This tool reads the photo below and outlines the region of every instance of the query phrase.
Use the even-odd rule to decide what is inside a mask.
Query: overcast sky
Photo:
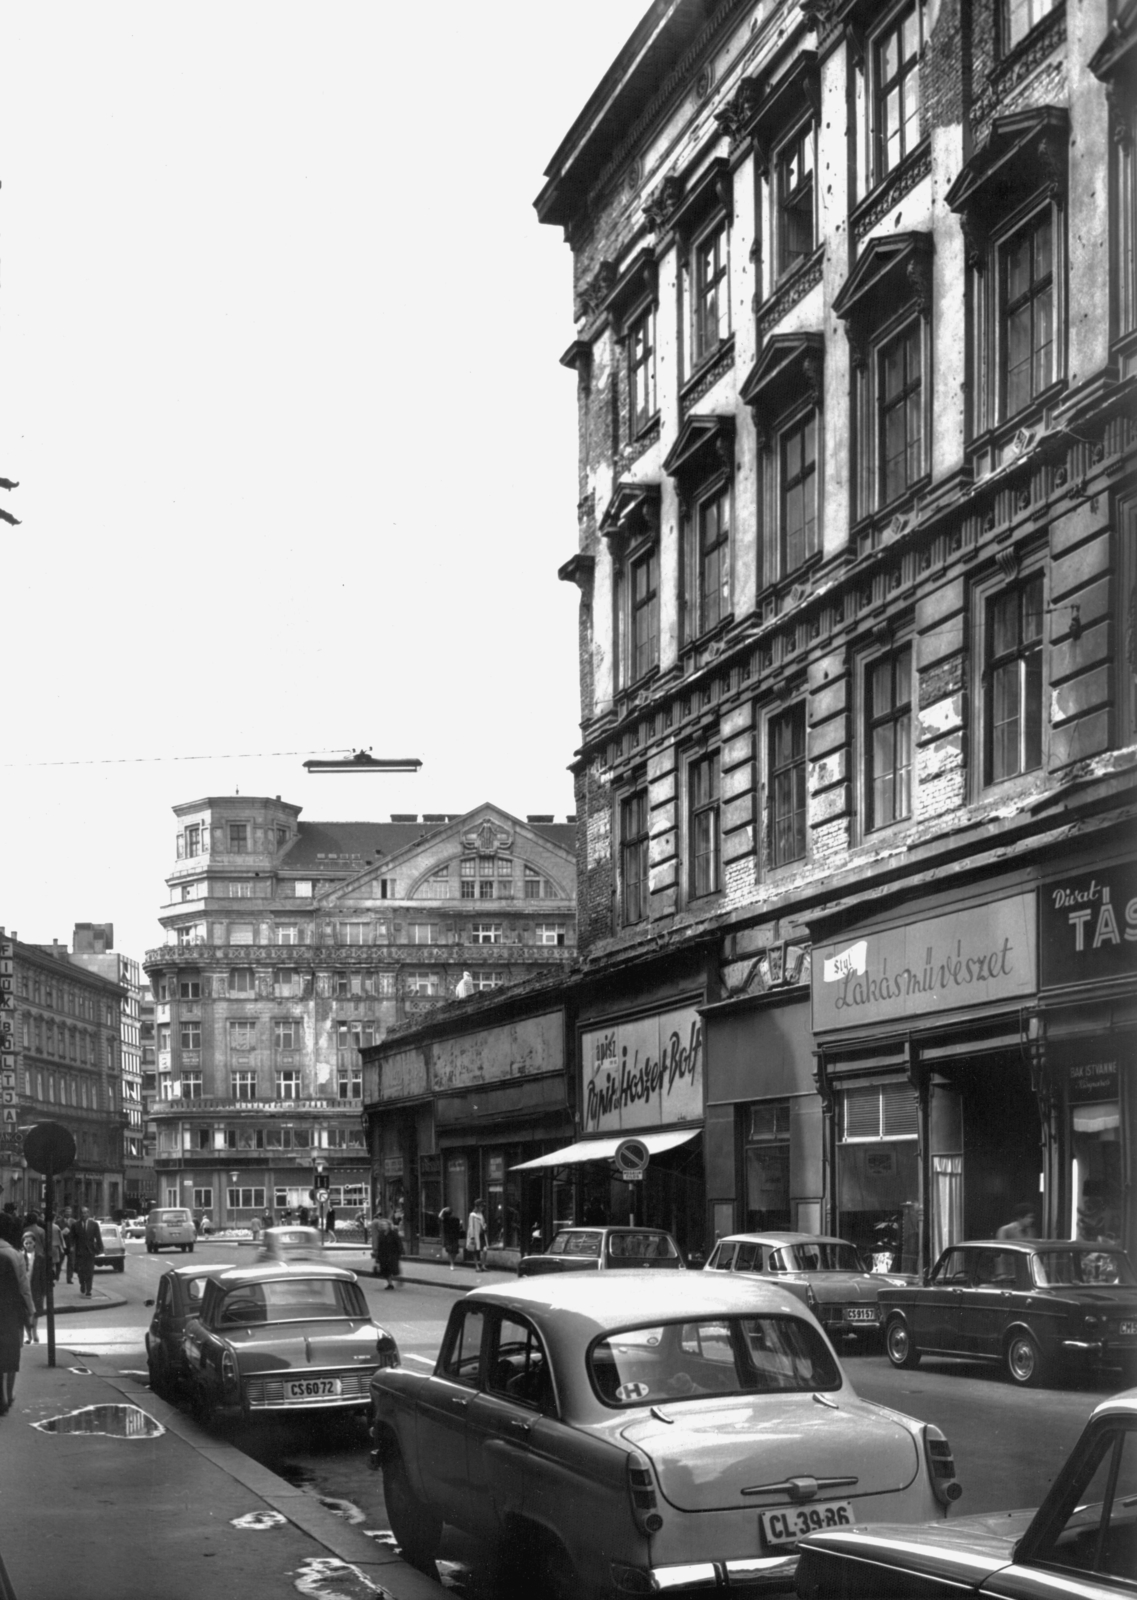
[[[433,5],[206,0],[187,6],[71,3],[6,5],[0,27],[6,71],[0,106],[0,475],[21,482],[0,500],[23,524],[0,527],[5,663],[0,751],[0,923],[29,942],[69,941],[75,921],[114,921],[117,948],[138,957],[161,940],[156,918],[174,856],[173,804],[209,794],[282,794],[311,819],[383,819],[392,812],[463,811],[489,798],[519,814],[573,810],[569,762],[578,739],[575,588],[557,583],[556,567],[576,549],[575,377],[556,363],[571,338],[571,258],[558,229],[539,227],[532,206],[553,150],[646,7],[646,0],[437,0]],[[424,761],[417,777],[314,778],[300,764],[311,753],[360,747]]]

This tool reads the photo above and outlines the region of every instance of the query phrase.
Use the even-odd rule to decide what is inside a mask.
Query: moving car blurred
[[[125,1270],[125,1244],[121,1227],[110,1221],[100,1221],[98,1225],[103,1245],[102,1251],[96,1255],[94,1263],[96,1267],[110,1267],[119,1274]]]
[[[555,1235],[547,1251],[522,1257],[517,1269],[520,1277],[567,1271],[630,1269],[680,1269],[686,1266],[677,1244],[669,1233],[652,1228],[583,1226],[562,1228]]]
[[[155,1299],[145,1301],[146,1306],[153,1307],[153,1315],[144,1337],[151,1389],[162,1398],[173,1401],[182,1393],[185,1382],[184,1331],[188,1319],[200,1310],[205,1283],[210,1279],[223,1277],[228,1269],[220,1266],[195,1265],[168,1269],[160,1279]]]
[[[128,1240],[145,1239],[146,1223],[145,1219],[138,1217],[126,1219],[122,1225],[123,1237]]]
[[[257,1256],[258,1261],[274,1261],[278,1262],[302,1260],[318,1261],[324,1258],[324,1239],[319,1229],[303,1225],[289,1225],[265,1229],[262,1235],[261,1247]]]
[[[875,1525],[809,1535],[802,1544],[796,1592],[806,1600],[836,1597],[871,1600],[894,1596],[949,1597],[960,1600],[969,1595],[1013,1597],[1017,1600],[1114,1600],[1137,1592],[1137,1388],[1099,1404],[1039,1510],[956,1518],[950,1523],[915,1527]]]
[[[1003,1239],[965,1242],[946,1248],[922,1284],[882,1291],[880,1298],[887,1354],[895,1367],[914,1368],[923,1355],[952,1355],[1002,1364],[1010,1380],[1021,1386],[1039,1386],[1083,1370],[1116,1369],[1137,1379],[1137,1278],[1125,1252],[1111,1245],[1083,1241]]]
[[[806,1303],[832,1338],[856,1338],[863,1341],[879,1335],[878,1297],[883,1286],[900,1286],[916,1280],[904,1274],[872,1274],[854,1246],[838,1238],[797,1232],[772,1231],[730,1235],[718,1241],[704,1270],[736,1273],[777,1283]]]
[[[719,1274],[638,1272],[596,1276],[580,1273],[473,1291],[454,1305],[433,1375],[405,1369],[379,1371],[372,1380],[374,1466],[382,1466],[389,1523],[408,1561],[431,1572],[445,1523],[454,1524],[491,1548],[519,1593],[538,1595],[646,1594],[683,1587],[786,1587],[792,1582],[798,1539],[812,1528],[848,1526],[882,1515],[913,1523],[944,1513],[959,1491],[949,1444],[939,1429],[858,1398],[818,1323],[800,1301],[776,1285],[742,1283]]]
[[[148,1214],[144,1233],[148,1253],[154,1253],[166,1247],[178,1247],[184,1252],[192,1252],[197,1234],[192,1214],[188,1208],[167,1207],[154,1207]]]
[[[395,1339],[372,1319],[355,1274],[340,1267],[300,1262],[231,1268],[204,1283],[201,1306],[187,1317],[182,1343],[187,1391],[198,1417],[206,1421],[220,1410],[238,1410],[246,1414],[317,1409],[367,1411],[370,1379],[380,1368],[398,1366],[399,1354]]]

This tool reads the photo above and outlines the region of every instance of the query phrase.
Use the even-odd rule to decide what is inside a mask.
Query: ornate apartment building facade
[[[145,957],[154,998],[155,1160],[159,1201],[209,1212],[215,1224],[248,1223],[255,1214],[306,1205],[317,1165],[329,1173],[331,1204],[347,1212],[369,1208],[377,1195],[363,1109],[361,1050],[377,1043],[392,1024],[426,1014],[459,987],[487,991],[539,972],[556,971],[572,957],[575,941],[573,824],[544,816],[523,821],[488,803],[465,815],[396,816],[388,823],[301,822],[300,808],[276,798],[207,798],[175,807],[177,859],[160,919],[170,942]],[[393,1169],[386,1174],[386,1204],[396,1204],[400,1192]]]
[[[124,1175],[122,1208],[140,1212],[153,1198],[153,1165],[145,1159],[141,1027],[142,973],[139,961],[114,950],[113,924],[80,923],[75,925],[70,959],[73,964],[96,972],[118,986],[121,992],[120,1015],[121,1106],[124,1122],[122,1151]]]
[[[579,946],[574,1074],[579,1133],[667,1135],[645,1198],[697,1250],[736,1226],[826,1227],[915,1265],[949,1237],[990,1232],[1027,1199],[1049,1233],[1134,1237],[1137,884],[1133,839],[1137,738],[1137,520],[1133,410],[1137,349],[1133,88],[1137,7],[1103,0],[801,0],[655,0],[555,153],[536,204],[540,221],[561,226],[573,253],[576,337],[562,359],[578,376],[580,466],[579,547],[560,574],[579,586],[582,732],[576,760]],[[569,1152],[559,1173],[619,1212],[631,1192],[587,1153]],[[627,1063],[649,1066],[649,1096]]]

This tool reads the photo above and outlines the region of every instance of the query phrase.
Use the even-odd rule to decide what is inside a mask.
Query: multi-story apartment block
[[[16,1079],[3,1093],[4,1138],[0,1146],[0,1176],[4,1202],[13,1202],[20,1211],[44,1205],[44,1178],[23,1165],[21,1131],[43,1120],[61,1123],[72,1133],[76,1148],[76,1162],[56,1180],[56,1205],[87,1205],[95,1216],[108,1216],[122,1207],[124,1192],[124,1135],[127,1124],[122,1085],[123,1009],[128,997],[120,983],[74,963],[65,945],[27,945],[13,934],[5,942],[11,945],[13,1007],[9,1012],[12,1068],[5,1074]]]
[[[645,1201],[695,1247],[738,1225],[822,1226],[917,1263],[950,1236],[988,1234],[1029,1201],[1047,1232],[1134,1237],[1137,882],[1132,833],[1137,762],[1137,522],[1133,406],[1137,351],[1133,78],[1137,8],[1104,0],[717,0],[655,0],[556,151],[536,204],[540,221],[562,226],[574,258],[576,336],[562,360],[578,375],[580,456],[579,549],[560,574],[580,586],[582,740],[577,759],[579,953],[577,1087],[581,1134],[648,1133],[655,1142]],[[629,1202],[607,1164],[575,1149],[561,1163],[611,1211]]]
[[[139,1210],[153,1198],[153,1167],[145,1161],[142,1085],[141,1009],[142,1001],[142,976],[139,962],[114,950],[113,924],[77,923],[74,928],[71,958],[72,963],[102,974],[122,990],[120,1017],[121,1053],[121,1097],[125,1125],[123,1137],[124,1190],[123,1209]]]
[[[575,945],[573,825],[541,815],[524,822],[489,804],[458,815],[394,816],[389,823],[300,822],[300,808],[276,798],[208,798],[177,806],[177,859],[160,919],[171,942],[147,954],[145,965],[154,993],[156,1170],[160,1202],[189,1205],[221,1224],[307,1204],[317,1162],[329,1172],[331,1203],[348,1212],[371,1206],[373,1173],[365,1135],[360,1049],[375,1044],[393,1023],[424,1014],[458,989],[490,990],[537,972],[556,971],[570,959]]]

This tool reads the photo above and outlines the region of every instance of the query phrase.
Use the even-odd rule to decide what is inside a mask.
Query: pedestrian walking
[[[336,1237],[335,1233],[336,1217],[336,1211],[334,1206],[329,1206],[325,1219],[325,1231],[334,1244]]]
[[[444,1251],[449,1256],[450,1271],[454,1270],[456,1261],[462,1242],[462,1227],[461,1220],[448,1205],[439,1212],[439,1219]]]
[[[75,1261],[75,1270],[79,1280],[80,1295],[91,1298],[95,1258],[103,1252],[103,1242],[98,1222],[91,1217],[87,1207],[81,1207],[79,1219],[72,1225],[72,1237]]]
[[[18,1247],[21,1237],[18,1220],[12,1213],[0,1214],[0,1415],[6,1414],[13,1402],[15,1381],[20,1364],[22,1346],[27,1331],[34,1321],[35,1310],[23,1256]]]
[[[466,1248],[468,1253],[474,1256],[477,1272],[485,1271],[484,1260],[488,1237],[484,1213],[484,1200],[477,1198],[467,1220],[466,1239]]]
[[[53,1220],[51,1230],[51,1266],[53,1282],[58,1282],[65,1253],[65,1247],[63,1231],[57,1221]]]
[[[1036,1237],[1035,1226],[1035,1207],[1029,1203],[1022,1203],[1015,1208],[1014,1220],[999,1227],[996,1232],[996,1239],[1026,1239]]]
[[[75,1262],[73,1233],[74,1219],[70,1207],[65,1207],[60,1217],[60,1227],[63,1238],[64,1257],[66,1272],[66,1283],[70,1285],[73,1281]]]
[[[45,1306],[47,1264],[44,1232],[39,1223],[37,1214],[33,1211],[28,1213],[22,1237],[22,1251],[28,1276],[33,1302],[34,1313],[31,1326],[27,1331],[26,1343],[39,1342],[38,1327],[38,1317],[44,1314]]]
[[[401,1271],[402,1241],[398,1230],[392,1221],[380,1217],[377,1221],[374,1252],[376,1267],[376,1275],[386,1278],[386,1290],[394,1290],[397,1286],[396,1281]]]

